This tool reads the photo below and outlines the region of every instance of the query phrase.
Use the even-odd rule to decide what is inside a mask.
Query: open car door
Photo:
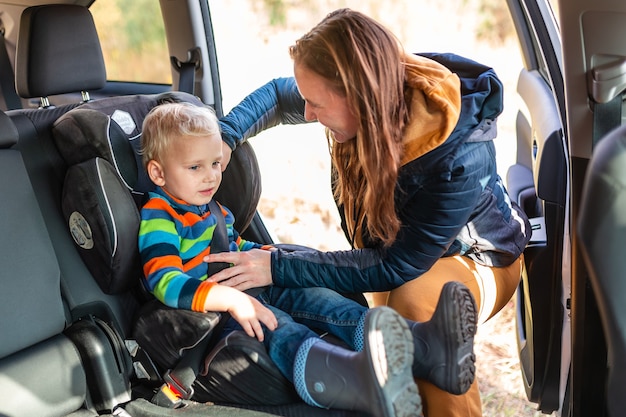
[[[518,344],[523,383],[529,400],[538,404],[538,408],[546,414],[559,409],[561,401],[560,389],[562,385],[561,360],[567,353],[567,300],[569,296],[569,284],[566,270],[569,264],[567,228],[568,218],[567,190],[568,186],[568,150],[564,134],[565,116],[563,109],[563,84],[560,42],[557,24],[549,4],[542,0],[519,1],[510,0],[509,5],[520,43],[524,66],[519,75],[517,89],[521,104],[516,119],[517,153],[516,163],[507,171],[507,186],[512,198],[522,207],[532,223],[533,236],[525,251],[525,270],[516,296]]]
[[[593,295],[602,290],[590,275],[583,260],[577,228],[580,205],[586,203],[583,189],[587,168],[596,143],[608,132],[622,124],[623,91],[626,78],[626,3],[619,0],[571,0],[549,3],[543,0],[508,0],[524,59],[524,67],[519,75],[518,90],[521,101],[516,128],[518,149],[516,164],[510,168],[507,177],[509,191],[527,213],[533,225],[533,238],[525,252],[525,272],[517,294],[517,334],[522,375],[528,397],[542,412],[568,416],[604,416],[607,412],[607,365],[607,344],[603,329],[617,312],[606,307],[607,299]],[[604,214],[597,210],[584,213],[592,219]],[[624,397],[623,392],[613,390],[608,395]],[[626,295],[613,292],[610,297],[622,297]],[[610,229],[619,234],[619,224]],[[597,262],[615,262],[608,257]]]

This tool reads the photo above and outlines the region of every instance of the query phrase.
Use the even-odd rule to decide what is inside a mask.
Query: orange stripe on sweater
[[[164,255],[166,256],[156,257],[149,260],[144,264],[144,276],[148,277],[152,272],[157,271],[163,268],[175,267],[176,268],[182,269],[181,260],[179,256],[169,255]]]
[[[195,292],[191,308],[194,311],[205,312],[205,305],[207,297],[210,291],[213,286],[218,284],[214,282],[203,281]]]
[[[204,262],[203,260],[204,256],[208,255],[210,252],[210,247],[208,247],[192,259],[187,262],[184,266],[184,271],[188,271],[199,265]]]

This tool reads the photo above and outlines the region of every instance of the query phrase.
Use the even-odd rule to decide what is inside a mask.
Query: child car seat
[[[145,200],[147,192],[154,187],[143,169],[138,152],[143,120],[152,107],[167,101],[185,101],[200,105],[205,105],[194,96],[181,92],[171,92],[158,95],[127,96],[96,100],[81,105],[67,112],[54,123],[52,133],[59,152],[68,165],[62,196],[62,209],[80,255],[104,292],[109,294],[134,293],[139,300],[145,302],[149,296],[142,289],[137,240],[139,221],[139,208]],[[212,400],[257,402],[260,397],[267,403],[292,402],[296,397],[293,389],[273,364],[261,343],[232,336],[212,354],[197,385],[197,390],[203,401]],[[236,228],[244,230],[254,215],[260,194],[258,164],[251,148],[246,145],[237,148],[233,154],[216,199],[231,208],[237,219]],[[135,332],[139,343],[155,362],[160,372],[165,374],[182,356],[182,351],[178,355],[162,354],[162,345],[153,343],[149,332]],[[274,399],[267,397],[262,386],[279,387]],[[243,393],[251,386],[264,395],[255,399],[254,390]],[[206,326],[211,329],[215,320],[208,314]],[[145,325],[144,321],[139,318],[136,325]],[[242,383],[232,385],[232,378]],[[228,366],[219,363],[224,357]],[[205,327],[196,329],[201,335]],[[259,384],[259,380],[265,380],[267,384]],[[141,313],[149,314],[149,308]],[[233,371],[244,372],[234,375]]]

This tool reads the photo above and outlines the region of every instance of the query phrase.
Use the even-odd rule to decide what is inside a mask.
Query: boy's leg
[[[319,338],[319,335],[306,326],[295,322],[290,315],[276,307],[271,305],[265,305],[273,312],[276,317],[278,325],[274,331],[270,331],[263,326],[264,334],[264,343],[268,354],[279,370],[290,382],[293,382],[293,372],[296,353],[300,346],[308,339],[315,338]]]
[[[321,339],[303,324],[297,323],[286,313],[273,306],[267,305],[277,317],[278,327],[273,331],[265,331],[265,345],[271,358],[285,377],[294,382],[298,393],[308,404],[320,407],[373,412],[378,417],[407,417],[421,414],[421,404],[416,385],[412,377],[411,366],[413,359],[413,339],[405,320],[390,308],[370,310],[363,308],[363,322],[364,344],[362,352],[355,352],[329,343]],[[348,321],[353,322],[353,312],[349,310]],[[350,331],[354,332],[354,324]],[[327,323],[327,319],[320,322]]]
[[[361,348],[360,342],[363,336],[357,334],[356,339],[360,346],[355,346],[355,330],[362,331],[365,314],[368,308],[327,288],[305,288],[299,289],[283,288],[274,286],[265,291],[261,296],[266,303],[286,313],[296,322],[322,333],[326,332],[338,338],[354,351]]]
[[[509,300],[517,287],[521,274],[521,258],[508,267],[502,268],[493,268],[481,267],[465,257],[441,258],[427,273],[388,293],[373,294],[373,302],[385,302],[405,317],[418,322],[428,321],[432,317],[442,289],[446,282],[459,281],[466,285],[472,292],[479,310],[479,323],[483,322],[498,312]],[[454,395],[442,390],[427,382],[418,379],[418,385],[423,398],[425,416],[452,416],[477,417],[482,415],[481,400],[476,380],[464,395]]]
[[[306,403],[320,407],[362,411],[376,417],[411,417],[421,415],[421,404],[417,389],[412,377],[411,364],[413,360],[413,339],[405,320],[392,309],[384,307],[367,311],[363,327],[364,343],[362,352],[354,352],[318,339],[310,338],[298,350],[294,372],[294,381],[297,391]]]

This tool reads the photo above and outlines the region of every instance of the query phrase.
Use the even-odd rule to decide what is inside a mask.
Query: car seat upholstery
[[[83,102],[81,91],[97,89],[106,83],[105,71],[101,53],[83,53],[85,49],[94,48],[99,52],[100,46],[91,15],[84,7],[69,5],[49,5],[27,8],[22,14],[17,42],[16,65],[16,80],[18,93],[25,99],[48,97],[54,94],[75,93],[77,97],[76,102],[59,106],[42,106],[9,111],[8,115],[17,129],[19,138],[14,148],[21,152],[56,253],[61,273],[61,285],[68,310],[76,320],[86,311],[100,310],[100,317],[108,316],[110,321],[116,321],[124,334],[130,330],[132,313],[137,305],[133,297],[121,295],[111,297],[104,293],[92,279],[84,279],[90,273],[74,247],[74,242],[60,213],[62,191],[67,165],[60,155],[53,141],[51,130],[52,124],[62,115]],[[71,59],[71,51],[79,56],[81,64],[79,68],[68,68],[65,63],[76,61],[76,56]],[[67,41],[61,44],[51,41],[51,32]],[[73,48],[73,43],[80,43],[83,47]],[[41,45],[47,45],[46,50],[42,51]]]
[[[613,131],[600,141],[594,150],[585,178],[578,221],[578,227],[581,249],[598,306],[608,347],[608,369],[607,396],[609,415],[616,416],[623,414],[626,402],[623,392],[626,381],[626,304],[623,299],[626,292],[626,259],[623,253],[626,242],[626,167],[626,125]]]
[[[0,242],[0,280],[2,287],[0,294],[0,304],[4,312],[0,316],[0,332],[2,339],[0,346],[0,390],[2,397],[0,404],[0,416],[55,416],[69,414],[80,409],[88,398],[87,379],[78,349],[63,332],[66,328],[66,314],[61,292],[60,268],[20,152],[10,148],[18,141],[17,131],[8,117],[0,113],[0,192],[3,202],[0,206],[0,230],[3,238]],[[86,410],[84,415],[97,415]]]

